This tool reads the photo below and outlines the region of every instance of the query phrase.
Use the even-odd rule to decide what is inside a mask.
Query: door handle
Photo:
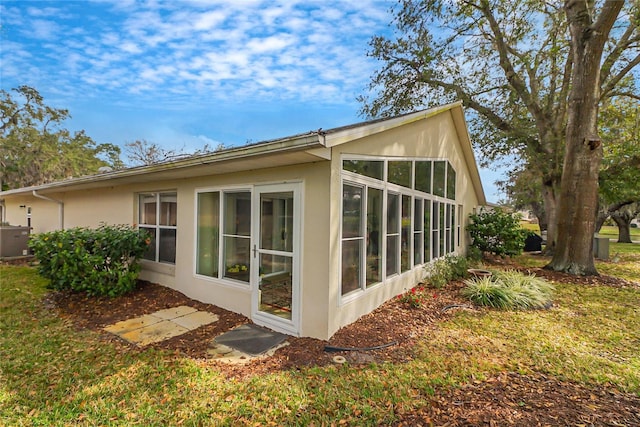
[[[255,244],[254,243],[253,252],[254,258],[256,257],[257,253],[257,249]]]

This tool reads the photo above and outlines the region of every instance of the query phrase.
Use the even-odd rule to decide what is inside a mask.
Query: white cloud
[[[266,97],[273,100],[298,98],[327,103],[353,101],[354,94],[364,87],[375,65],[365,55],[368,40],[377,31],[385,28],[389,18],[380,3],[331,1],[327,2],[305,1],[228,0],[200,1],[196,0],[129,2],[118,0],[94,0],[81,9],[75,2],[52,2],[50,7],[17,13],[23,21],[21,28],[34,28],[33,32],[21,36],[11,49],[24,55],[11,58],[3,68],[17,70],[27,64],[42,71],[37,74],[59,88],[85,86],[80,93],[122,97],[128,92],[141,99],[181,97],[231,100]],[[35,61],[23,53],[31,51],[26,45],[41,39],[52,41],[36,54],[42,59]]]

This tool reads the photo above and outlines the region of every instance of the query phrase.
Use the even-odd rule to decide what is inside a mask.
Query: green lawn
[[[523,312],[493,311],[471,312],[460,311],[422,340],[417,349],[418,357],[411,362],[360,367],[340,366],[305,368],[244,379],[227,379],[210,365],[175,354],[157,350],[123,351],[94,332],[78,329],[46,308],[42,301],[46,291],[44,282],[31,268],[0,266],[0,425],[14,426],[85,425],[250,425],[261,424],[290,425],[329,424],[343,420],[349,423],[374,425],[392,423],[396,412],[410,412],[425,404],[425,397],[437,394],[445,388],[483,379],[501,371],[538,372],[594,387],[605,385],[640,395],[640,288],[585,287],[569,284],[557,285],[556,308],[545,311]],[[618,265],[640,264],[640,250],[630,252]]]

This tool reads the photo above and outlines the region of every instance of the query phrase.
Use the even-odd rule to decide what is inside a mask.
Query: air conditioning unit
[[[11,257],[25,256],[29,254],[28,244],[29,236],[29,227],[17,226],[0,226],[0,258]]]

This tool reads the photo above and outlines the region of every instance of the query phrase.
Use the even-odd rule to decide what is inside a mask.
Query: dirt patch
[[[273,371],[331,364],[333,356],[340,355],[353,365],[386,362],[400,362],[412,360],[414,345],[462,306],[470,306],[460,295],[462,282],[452,282],[444,289],[426,291],[427,297],[420,309],[411,309],[397,299],[389,301],[374,311],[340,330],[328,341],[306,338],[288,338],[289,345],[278,350],[273,356],[243,365],[227,365],[207,359],[207,350],[215,337],[239,325],[250,322],[247,318],[212,305],[196,301],[168,288],[142,281],[139,288],[131,294],[117,298],[90,298],[80,294],[53,292],[45,299],[45,304],[76,327],[91,329],[102,333],[103,339],[113,342],[125,351],[141,351],[141,349],[103,331],[103,327],[125,319],[180,305],[186,305],[219,315],[218,321],[182,335],[150,346],[172,351],[217,366],[221,372],[231,377],[245,377]],[[423,409],[405,414],[400,408],[395,413],[401,421],[397,425],[488,425],[640,425],[640,397],[621,393],[613,389],[593,389],[539,374],[523,375],[512,373],[502,373],[485,381],[475,381],[460,388],[439,390],[436,396],[422,396]],[[588,285],[625,286],[638,285],[605,276],[581,278],[533,268],[523,269],[553,281],[569,281]],[[394,345],[373,351],[326,352],[326,346],[359,348],[379,346],[390,343]],[[501,261],[495,263],[495,267],[516,268],[516,265]]]

